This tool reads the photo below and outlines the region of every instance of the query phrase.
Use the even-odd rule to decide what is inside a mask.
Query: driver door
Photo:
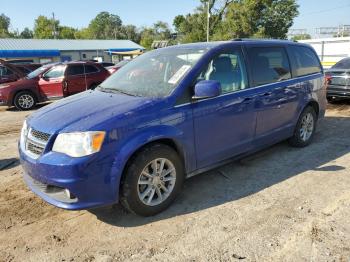
[[[64,96],[63,86],[64,74],[66,66],[62,65],[58,65],[60,66],[55,66],[43,75],[40,79],[38,83],[40,92],[42,95],[48,99],[51,99],[60,98]]]
[[[206,80],[215,80],[221,83],[222,89],[222,94],[217,97],[205,99],[193,102],[194,128],[197,164],[197,168],[203,168],[247,151],[252,147],[252,141],[254,137],[256,122],[255,99],[252,93],[248,88],[247,76],[245,63],[241,49],[236,47],[227,52],[223,52],[213,58],[200,75],[197,81]]]

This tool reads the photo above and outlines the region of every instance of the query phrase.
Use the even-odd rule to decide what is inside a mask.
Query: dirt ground
[[[0,108],[0,261],[236,261],[350,261],[350,125],[350,104],[340,103],[329,107],[326,118],[319,126],[318,132],[312,145],[303,149],[292,148],[283,142],[253,156],[187,180],[181,195],[169,209],[161,214],[150,218],[142,218],[128,213],[118,206],[86,211],[75,212],[62,210],[49,205],[28,190],[21,178],[22,170],[18,162],[17,145],[22,120],[31,112],[17,112]]]

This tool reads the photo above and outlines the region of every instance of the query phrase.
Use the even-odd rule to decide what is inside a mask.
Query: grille
[[[31,135],[35,138],[41,141],[46,142],[49,140],[50,134],[45,133],[32,129],[31,130]]]
[[[28,133],[28,135],[26,139],[25,146],[26,151],[29,155],[35,159],[36,159],[42,154],[46,147],[48,141],[50,137],[50,134],[44,133],[31,128]]]

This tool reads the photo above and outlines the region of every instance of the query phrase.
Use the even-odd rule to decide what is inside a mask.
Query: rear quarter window
[[[302,46],[290,46],[289,49],[290,50],[292,63],[294,74],[296,77],[309,75],[322,72],[322,69],[319,61],[315,52],[310,48]]]

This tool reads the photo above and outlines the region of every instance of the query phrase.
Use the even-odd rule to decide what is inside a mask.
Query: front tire
[[[36,98],[34,94],[28,91],[24,91],[17,93],[14,99],[14,105],[18,110],[23,111],[29,110],[33,109],[37,102]]]
[[[294,146],[295,147],[304,147],[308,145],[312,142],[316,130],[317,116],[315,111],[312,106],[307,106],[301,114],[297,123],[294,134],[289,140],[290,145]]]
[[[152,216],[159,213],[167,208],[175,199],[181,190],[185,176],[182,162],[176,151],[170,147],[162,144],[156,144],[145,148],[138,153],[131,161],[126,171],[121,188],[121,203],[130,211],[141,216]]]

